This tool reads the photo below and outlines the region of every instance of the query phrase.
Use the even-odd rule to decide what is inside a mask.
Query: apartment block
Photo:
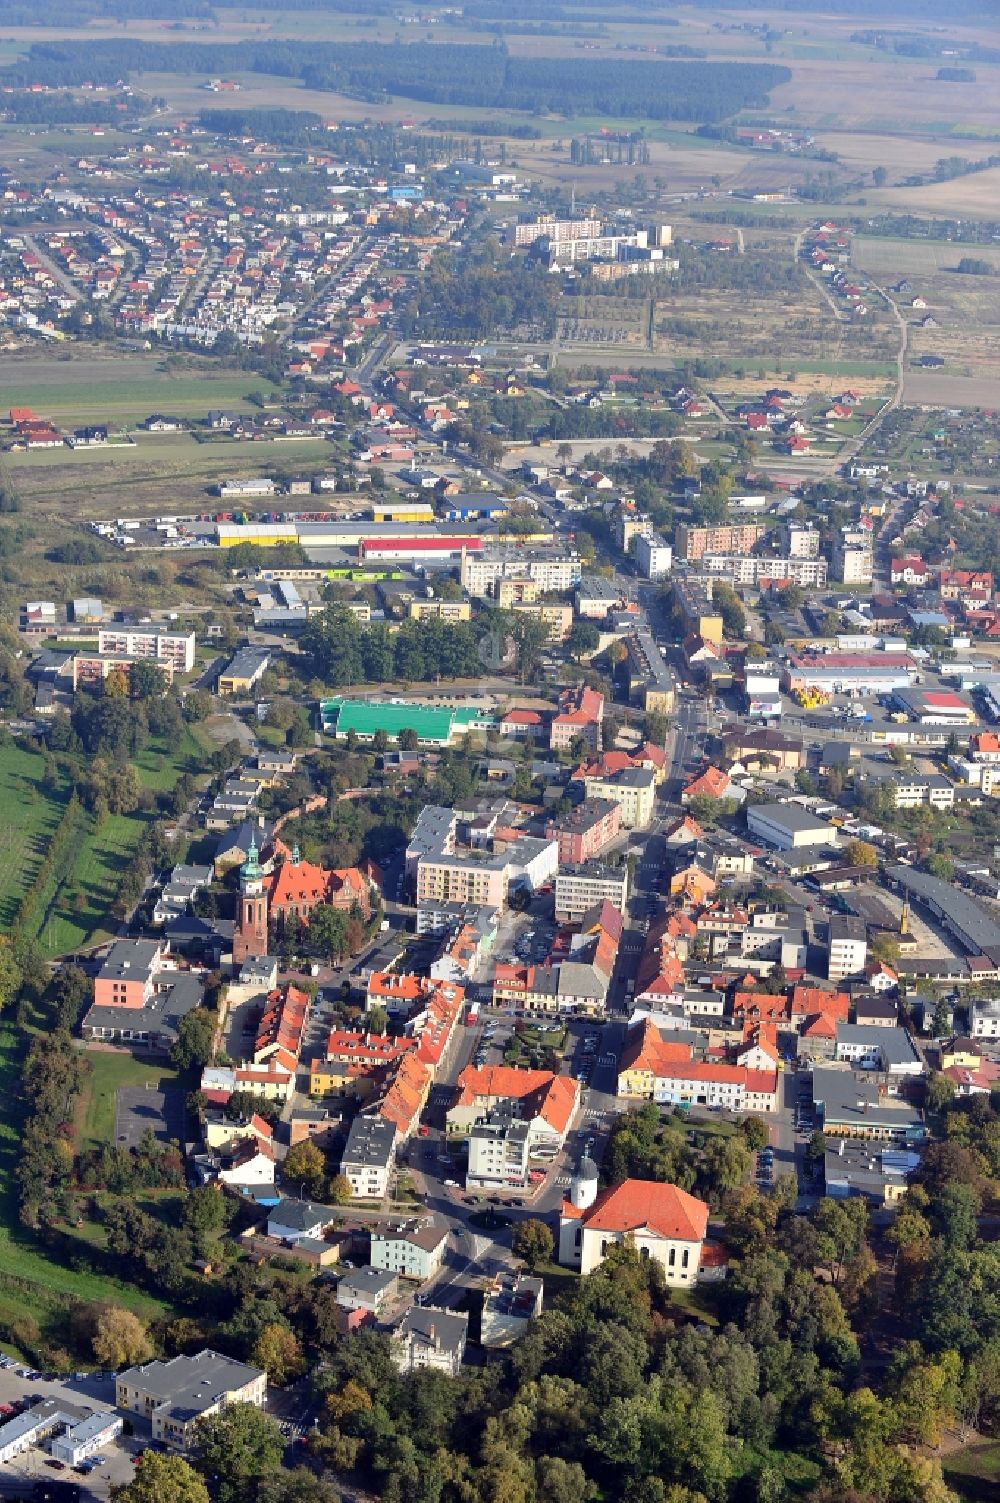
[[[610,902],[621,912],[625,911],[628,898],[628,870],[626,866],[614,867],[595,861],[589,861],[579,864],[561,865],[555,884],[555,918],[561,922],[569,922],[579,918],[604,900]]]
[[[621,828],[621,810],[617,801],[605,798],[589,797],[565,815],[550,821],[546,827],[546,837],[557,842],[558,861],[560,866],[585,863],[598,854],[617,838]]]
[[[138,659],[142,658],[171,663],[175,671],[181,673],[189,672],[194,668],[196,641],[194,632],[184,633],[169,632],[150,627],[133,628],[114,627],[100,629],[98,635],[98,651],[101,656],[114,655]]]
[[[700,526],[682,523],[676,528],[674,549],[679,560],[696,561],[708,554],[749,554],[760,540],[767,534],[768,528],[763,524],[743,522],[716,526]]]
[[[501,545],[475,553],[464,551],[461,559],[460,579],[463,586],[471,596],[483,598],[496,594],[499,581],[506,579],[529,579],[536,583],[541,593],[568,591],[579,583],[582,571],[581,561],[575,553],[558,550],[528,550],[508,545]]]
[[[702,567],[708,574],[722,577],[734,585],[759,585],[766,581],[791,583],[803,588],[822,588],[827,584],[828,565],[825,559],[814,557],[772,557],[768,556],[709,553],[702,558]]]

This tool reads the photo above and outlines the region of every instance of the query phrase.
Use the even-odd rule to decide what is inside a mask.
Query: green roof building
[[[470,731],[495,729],[498,722],[492,711],[472,706],[440,706],[409,704],[393,701],[370,701],[335,698],[320,701],[320,717],[323,730],[340,740],[346,739],[352,730],[360,741],[371,740],[380,730],[392,741],[396,741],[402,731],[412,728],[421,744],[441,747],[450,745]]]

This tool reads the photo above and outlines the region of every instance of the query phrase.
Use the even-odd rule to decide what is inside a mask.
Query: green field
[[[66,798],[66,788],[54,793],[41,787],[46,765],[39,754],[25,750],[11,742],[0,747],[0,848],[3,858],[0,874],[0,927],[9,928],[16,917],[16,910],[44,857],[46,846],[62,816]]]
[[[71,866],[53,890],[39,926],[39,940],[46,956],[57,956],[98,944],[110,937],[109,916],[117,894],[120,875],[130,861],[154,815],[138,812],[128,815],[108,814],[98,829],[90,817]],[[155,740],[139,754],[135,762],[141,786],[158,793],[171,789],[183,771],[198,772],[202,752],[190,732],[174,747]]]
[[[154,1085],[161,1089],[181,1084],[181,1077],[172,1067],[138,1060],[128,1053],[91,1051],[87,1056],[93,1068],[89,1081],[81,1097],[77,1113],[78,1133],[78,1149],[81,1153],[113,1141],[117,1090],[121,1087]]]
[[[5,371],[5,406],[31,406],[41,415],[69,425],[103,421],[113,428],[141,421],[154,412],[200,417],[211,407],[236,406],[246,410],[249,393],[273,391],[272,383],[252,372],[240,373],[199,362],[173,370],[164,369],[156,356],[94,356],[75,348],[70,359],[46,358],[8,359]]]
[[[972,1445],[947,1457],[943,1462],[944,1477],[947,1484],[967,1503],[1000,1503],[1000,1442],[994,1441]]]

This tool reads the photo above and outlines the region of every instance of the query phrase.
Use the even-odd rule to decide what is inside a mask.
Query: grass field
[[[100,943],[113,934],[108,919],[117,894],[120,876],[135,852],[153,816],[138,812],[128,815],[108,814],[98,829],[90,818],[71,864],[52,893],[37,935],[46,956],[61,955]],[[182,772],[199,770],[201,753],[198,743],[189,731],[175,747],[154,739],[139,755],[135,763],[141,786],[158,793],[171,789]]]
[[[855,236],[852,246],[852,262],[859,270],[876,275],[887,274],[891,276],[932,275],[941,271],[953,271],[963,256],[989,261],[1000,274],[1000,248],[963,242],[918,240],[892,237]]]
[[[178,1072],[169,1066],[137,1060],[130,1054],[116,1051],[106,1052],[90,1050],[87,1055],[93,1071],[81,1097],[76,1116],[79,1152],[111,1142],[114,1132],[116,1095],[119,1088],[129,1086],[145,1086],[151,1083],[158,1088],[176,1087],[182,1083]]]
[[[993,1441],[976,1444],[948,1455],[943,1463],[945,1481],[966,1503],[1000,1503],[1000,1442]]]
[[[193,359],[177,370],[166,370],[157,356],[92,353],[82,347],[66,349],[64,357],[9,357],[5,362],[5,395],[9,395],[9,405],[30,406],[43,415],[67,425],[103,422],[114,428],[135,423],[158,411],[186,416],[202,416],[211,407],[237,405],[245,409],[249,393],[273,391],[271,383],[252,372],[243,373],[220,369],[210,362]]]
[[[0,747],[0,847],[3,859],[0,875],[0,927],[9,928],[15,917],[17,907],[42,862],[48,842],[61,819],[66,798],[66,789],[54,794],[41,786],[46,765],[41,756],[11,743]]]

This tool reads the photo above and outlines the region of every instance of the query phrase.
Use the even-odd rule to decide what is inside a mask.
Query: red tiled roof
[[[586,1227],[598,1230],[623,1233],[646,1229],[662,1237],[687,1241],[703,1241],[706,1233],[709,1213],[708,1205],[672,1184],[630,1179],[620,1185],[601,1192],[584,1218]]]

